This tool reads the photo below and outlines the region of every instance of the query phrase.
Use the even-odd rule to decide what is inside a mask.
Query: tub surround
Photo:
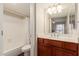
[[[12,49],[6,50],[3,52],[3,56],[16,56],[22,53],[22,52],[21,48],[25,45],[23,44],[18,46],[17,46]]]

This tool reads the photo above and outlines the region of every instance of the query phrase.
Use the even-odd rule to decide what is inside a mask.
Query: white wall
[[[48,25],[50,20],[49,18],[48,20],[48,15],[46,13],[46,8],[48,8],[49,4],[45,3],[47,4],[42,3],[44,4],[40,3],[37,3],[36,6],[36,24],[37,22],[36,27],[37,31],[37,35],[41,33],[41,34],[44,33],[42,34],[47,33],[49,33],[50,27],[50,25]]]
[[[29,40],[26,40],[28,36],[27,31],[28,33],[27,25],[28,27],[28,18],[24,19],[22,19],[15,17],[4,14],[4,18],[5,18],[3,21],[3,25],[2,23],[3,27],[3,31],[4,35],[3,34],[4,44],[4,51],[5,51],[16,48],[16,47],[26,44],[26,42]]]
[[[36,20],[35,17],[36,19],[36,14],[35,16],[36,12],[35,9],[35,5],[36,4],[32,3],[30,5],[30,18],[29,23],[30,27],[29,25],[30,29],[29,27],[30,32],[30,36],[31,46],[31,56],[35,56],[36,54],[36,49],[35,51],[36,47],[36,43],[35,45],[36,41],[36,22],[35,24]]]
[[[2,29],[2,25],[3,15],[3,4],[0,3],[0,55],[2,55],[3,47],[3,39],[1,33]]]
[[[44,33],[44,9],[42,4],[36,4],[36,23],[37,35],[40,33]]]
[[[78,31],[79,29],[79,4],[76,4],[76,27]]]

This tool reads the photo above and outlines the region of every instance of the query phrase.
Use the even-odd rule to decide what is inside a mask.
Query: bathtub
[[[21,48],[25,45],[20,45],[22,46],[19,46],[13,49],[8,50],[3,52],[3,56],[16,56],[20,54],[21,52],[22,54]]]

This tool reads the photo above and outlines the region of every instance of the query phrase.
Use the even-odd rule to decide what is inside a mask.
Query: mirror
[[[51,32],[53,33],[54,32],[61,33],[65,33],[66,32],[65,27],[66,29],[65,25],[66,27],[66,17],[53,17],[55,18],[51,18]]]
[[[75,15],[70,15],[66,16],[56,17],[51,18],[51,32],[53,33],[54,32],[58,33],[67,34],[70,32],[74,29],[75,29]],[[69,19],[68,20],[68,18],[69,18]],[[69,23],[68,24],[68,22],[69,22]],[[69,29],[69,30],[68,31],[68,29]]]
[[[45,22],[45,32],[48,28],[50,30],[47,32],[52,33],[58,33],[67,34],[72,33],[72,32],[75,28],[75,3],[63,3],[59,4],[50,4],[52,5],[48,7],[46,13],[47,11],[47,16],[45,17],[49,17],[45,19],[45,20],[46,24]],[[46,22],[47,20],[48,21],[49,19],[49,22]],[[47,29],[47,25],[49,25],[48,27]]]

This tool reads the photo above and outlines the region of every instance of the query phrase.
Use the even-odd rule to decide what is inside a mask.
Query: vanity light
[[[62,5],[58,5],[57,8],[57,9],[59,13],[62,12],[63,8]]]
[[[47,13],[49,13],[51,16],[52,12],[51,8],[48,8]]]
[[[56,14],[57,12],[57,8],[56,7],[52,7],[52,9],[51,7],[52,13]]]
[[[47,10],[48,14],[53,15],[51,14],[61,13],[63,9],[62,5],[58,4],[55,5],[51,7],[47,9],[49,10],[48,11]]]

